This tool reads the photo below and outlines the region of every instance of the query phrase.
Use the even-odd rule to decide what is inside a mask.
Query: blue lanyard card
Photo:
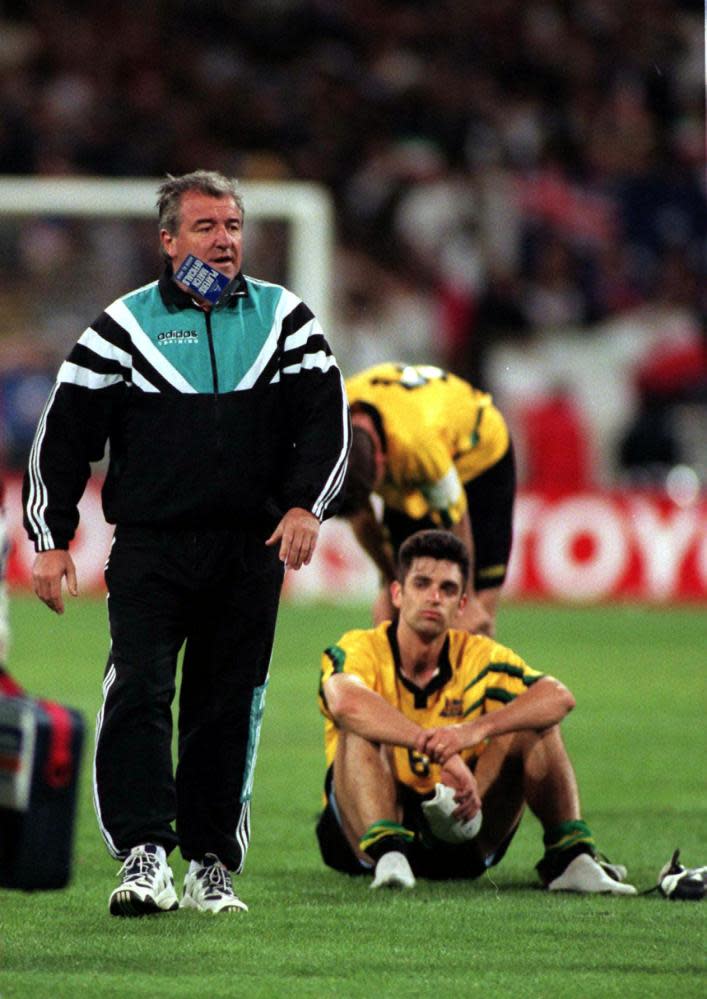
[[[230,279],[224,274],[193,255],[188,254],[174,275],[174,279],[179,282],[192,293],[212,305],[218,305],[231,283]]]

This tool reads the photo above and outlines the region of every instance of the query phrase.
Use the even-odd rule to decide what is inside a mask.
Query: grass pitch
[[[90,790],[92,735],[107,644],[104,602],[90,599],[71,600],[64,618],[57,618],[31,597],[15,596],[12,607],[13,633],[12,670],[29,691],[81,708],[90,733],[83,768],[72,885],[66,891],[30,894],[0,891],[0,999],[83,997],[357,997],[424,997],[436,995],[483,997],[704,997],[706,990],[703,957],[705,903],[670,903],[655,894],[637,898],[550,896],[537,889],[533,867],[542,852],[540,826],[527,815],[503,863],[473,884],[418,883],[407,895],[371,894],[366,883],[327,871],[320,861],[313,832],[323,776],[322,728],[315,701],[321,650],[348,628],[367,624],[366,608],[282,608],[254,790],[252,846],[237,888],[250,907],[249,914],[218,918],[186,910],[132,921],[108,916],[107,901],[118,868],[104,850],[93,815]],[[604,853],[628,865],[632,882],[640,889],[652,887],[660,867],[678,845],[688,865],[706,863],[703,713],[707,620],[701,610],[622,607],[579,609],[539,605],[505,607],[500,616],[500,637],[534,665],[558,676],[574,691],[579,704],[562,727],[580,782],[584,813]],[[187,865],[175,854],[171,861],[179,887]]]

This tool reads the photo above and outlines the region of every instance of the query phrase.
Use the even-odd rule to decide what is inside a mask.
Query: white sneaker
[[[412,889],[415,885],[415,878],[405,855],[397,851],[391,851],[384,854],[378,861],[375,868],[374,878],[370,886],[371,889],[377,889],[382,887]]]
[[[172,871],[155,844],[145,844],[134,847],[118,873],[122,878],[121,885],[112,892],[109,901],[109,911],[112,915],[129,917],[174,910],[178,908],[178,899],[175,891]]]
[[[600,864],[587,853],[582,853],[575,857],[561,874],[547,885],[548,891],[565,891],[585,893],[605,893],[629,895],[637,895],[636,887],[614,879],[604,870]]]
[[[687,869],[680,861],[680,850],[676,848],[671,858],[661,869],[658,876],[658,887],[660,892],[665,898],[677,900],[700,900],[705,896],[707,888],[707,865],[700,868]]]
[[[190,908],[213,913],[248,911],[247,905],[234,893],[230,873],[215,854],[205,854],[202,866],[189,870],[185,876],[183,897],[179,905],[183,908]]]
[[[596,860],[600,867],[611,877],[615,880],[621,882],[625,882],[627,875],[627,868],[623,865],[610,862],[597,856]]]

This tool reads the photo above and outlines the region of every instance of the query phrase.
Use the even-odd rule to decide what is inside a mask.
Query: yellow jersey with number
[[[435,366],[384,363],[361,372],[345,381],[349,404],[364,403],[377,412],[383,431],[386,454],[386,476],[379,492],[386,506],[417,519],[430,515],[440,526],[447,527],[460,521],[467,508],[467,500],[463,486],[499,461],[509,448],[509,434],[504,418],[493,404],[491,395],[476,389],[467,382]]]
[[[394,624],[384,622],[374,629],[350,631],[323,653],[319,699],[320,709],[325,717],[325,748],[327,768],[334,761],[339,730],[328,712],[322,686],[337,672],[355,676],[408,718],[425,728],[456,724],[502,708],[544,675],[528,666],[520,656],[489,638],[451,629],[440,659],[439,672],[422,690],[402,675]],[[432,790],[439,779],[440,767],[424,755],[403,747],[395,747],[393,751],[394,778],[422,795]],[[485,748],[480,745],[464,751],[462,755],[468,762]]]

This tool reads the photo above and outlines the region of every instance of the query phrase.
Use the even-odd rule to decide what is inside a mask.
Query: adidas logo
[[[194,330],[170,330],[157,333],[157,340],[159,344],[184,343],[194,343],[198,342],[198,331]]]

